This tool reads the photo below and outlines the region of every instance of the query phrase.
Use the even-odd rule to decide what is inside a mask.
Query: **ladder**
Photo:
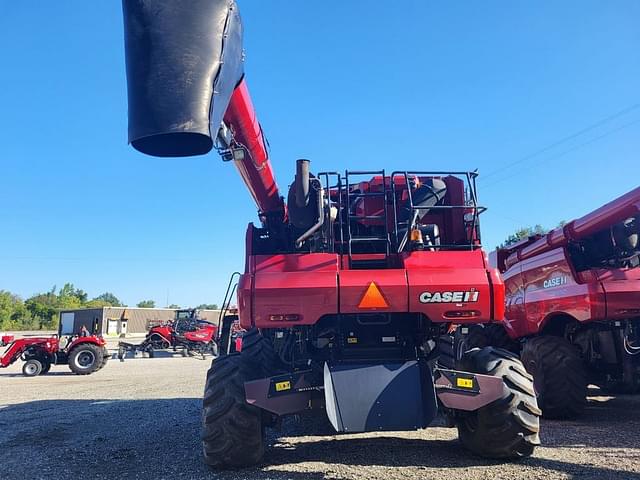
[[[391,244],[388,228],[388,189],[386,184],[387,178],[385,170],[375,171],[347,171],[345,173],[345,203],[349,267],[362,269],[371,268],[387,268],[389,264],[389,259]],[[352,185],[350,178],[359,176],[374,177],[378,176],[382,178],[382,192],[351,192]],[[383,252],[374,252],[384,254],[383,259],[354,259],[354,246],[363,243],[378,244],[383,244]],[[365,236],[359,235],[353,231],[354,225],[365,220],[381,220],[383,225],[383,232],[379,235],[369,234]],[[382,198],[383,206],[382,215],[367,215],[366,205],[367,199]],[[363,214],[357,215],[352,209],[352,203],[359,198],[363,199],[361,205]]]

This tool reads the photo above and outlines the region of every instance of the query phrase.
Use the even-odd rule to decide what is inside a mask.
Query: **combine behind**
[[[640,388],[640,187],[586,215],[546,234],[533,236],[509,247],[497,251],[496,259],[506,285],[506,323],[472,327],[467,336],[459,335],[461,349],[490,345],[508,348],[520,354],[527,370],[534,375],[536,387],[544,414],[551,418],[566,418],[578,416],[585,407],[588,383],[594,384],[611,393],[637,393]]]

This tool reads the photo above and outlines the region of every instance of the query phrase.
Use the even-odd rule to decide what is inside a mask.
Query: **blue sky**
[[[640,1],[511,1],[453,2],[420,0],[388,2],[334,0],[320,2],[240,0],[244,20],[247,78],[258,113],[271,145],[272,160],[282,190],[292,180],[295,158],[310,158],[315,171],[365,168],[480,169],[479,198],[489,209],[482,220],[483,241],[491,249],[518,227],[538,223],[547,226],[579,216],[637,186],[638,153],[640,144]],[[0,287],[26,296],[70,281],[93,296],[109,290],[131,305],[145,298],[184,305],[221,301],[229,274],[243,266],[245,224],[256,219],[254,206],[232,166],[222,163],[216,155],[182,159],[158,159],[140,155],[126,144],[127,114],[120,1],[0,2],[0,42],[3,46],[0,85],[0,206]]]

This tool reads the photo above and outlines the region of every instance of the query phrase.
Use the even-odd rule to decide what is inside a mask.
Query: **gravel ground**
[[[533,457],[511,464],[488,461],[466,453],[458,443],[455,429],[438,427],[416,432],[332,435],[320,421],[288,421],[280,431],[270,433],[265,463],[257,468],[211,473],[200,462],[199,425],[200,403],[205,374],[211,360],[164,356],[151,359],[136,358],[125,362],[111,361],[103,371],[88,377],[73,376],[66,366],[55,366],[47,377],[26,378],[19,375],[21,364],[0,371],[0,479],[49,478],[113,479],[117,478],[306,479],[448,479],[640,479],[640,396],[591,397],[586,414],[579,422],[542,422],[542,447],[537,449]]]

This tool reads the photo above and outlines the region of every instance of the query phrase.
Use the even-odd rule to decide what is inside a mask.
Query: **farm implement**
[[[153,358],[157,350],[167,350],[180,351],[184,357],[193,354],[198,354],[204,356],[205,354],[218,355],[218,346],[216,340],[217,326],[199,318],[197,310],[193,309],[177,310],[175,320],[151,327],[143,342],[137,344],[121,341],[119,342],[118,357],[123,362],[127,353],[131,352],[134,356],[138,352]]]

